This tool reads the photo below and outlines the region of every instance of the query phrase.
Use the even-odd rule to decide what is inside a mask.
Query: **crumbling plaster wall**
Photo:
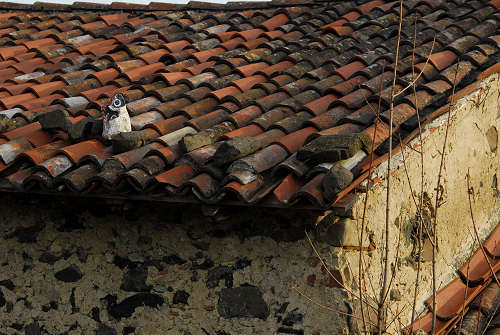
[[[483,242],[499,221],[499,203],[500,197],[498,181],[500,177],[500,158],[498,146],[498,131],[500,127],[500,83],[498,75],[494,74],[483,81],[478,89],[457,101],[451,115],[445,163],[442,178],[442,195],[437,216],[438,251],[437,258],[437,284],[439,289],[457,276],[456,272],[479,246],[474,243],[474,232],[469,207],[466,176],[469,171],[471,185],[474,190],[472,207],[480,238]],[[395,276],[389,298],[392,312],[403,311],[400,316],[401,323],[407,324],[410,318],[417,269],[414,234],[416,208],[408,183],[410,179],[414,198],[418,203],[421,186],[421,167],[419,150],[424,152],[424,205],[427,218],[432,224],[438,174],[448,115],[444,114],[424,128],[422,146],[416,137],[405,150],[395,155],[392,161],[389,228],[389,247],[390,275],[395,269]],[[377,181],[368,194],[365,239],[363,246],[375,249],[363,252],[366,266],[366,280],[365,295],[378,296],[382,281],[386,208],[387,162],[375,168],[374,177]],[[366,194],[362,194],[353,209],[354,220],[344,220],[338,225],[330,225],[328,237],[337,234],[336,245],[344,245],[330,250],[341,259],[338,269],[344,274],[344,280],[357,292],[357,284],[359,259],[358,236]],[[432,295],[432,247],[427,239],[422,255],[422,264],[417,301],[417,313],[424,310],[423,302]],[[408,177],[405,172],[403,156],[404,154]],[[399,248],[399,254],[396,260],[396,253]]]

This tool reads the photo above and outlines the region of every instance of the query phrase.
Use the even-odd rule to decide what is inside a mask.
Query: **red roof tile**
[[[224,135],[224,137],[229,138],[239,137],[246,136],[251,136],[253,137],[257,135],[262,133],[263,131],[259,126],[255,125],[249,125],[235,130]]]
[[[492,320],[500,303],[500,289],[495,279],[491,280],[494,275],[498,278],[500,272],[491,272],[488,265],[488,272],[478,263],[486,262],[482,249],[487,247],[488,242],[485,242],[476,252],[460,271],[460,276],[439,290],[436,295],[436,309],[437,321],[435,334],[447,334],[451,333],[454,324],[460,324],[463,329],[472,329],[474,332],[485,333],[488,327],[493,328],[497,327],[495,321],[491,322],[480,322],[485,316],[490,320]],[[430,311],[422,317],[414,321],[411,325],[407,327],[405,333],[411,328],[415,330],[421,329],[429,333],[431,332],[432,318],[433,298],[431,297],[425,303]],[[498,271],[500,268],[497,261],[491,261],[494,271]],[[490,238],[495,238],[496,233],[500,227],[499,223]],[[482,261],[478,258],[482,256]]]
[[[313,168],[312,163],[298,161],[294,154],[305,141],[317,136],[363,132],[373,136],[376,104],[380,95],[384,105],[390,97],[398,3],[374,0],[362,4],[275,0],[271,2],[216,4],[193,2],[183,5],[153,3],[149,5],[118,3],[103,5],[76,3],[72,6],[51,6],[51,15],[33,16],[31,12],[44,9],[37,4],[24,7],[24,12],[0,11],[4,24],[0,28],[0,107],[7,115],[22,120],[18,129],[0,134],[7,144],[25,144],[21,152],[13,149],[11,157],[28,162],[28,167],[5,169],[6,164],[0,165],[0,176],[17,188],[55,185],[51,178],[58,175],[70,191],[83,190],[98,192],[100,183],[104,183],[108,192],[114,192],[115,181],[135,192],[164,185],[165,195],[192,191],[202,202],[210,197],[224,198],[226,193],[234,193],[242,202],[276,201],[284,205],[301,204],[304,200],[318,206],[331,205],[322,197],[322,175],[310,176],[305,172]],[[470,5],[452,2],[414,2],[405,3],[405,16],[419,13],[420,44],[415,51],[417,56],[416,72],[424,71],[417,84],[418,108],[433,109],[424,120],[437,116],[455,77],[455,64],[459,64],[457,92],[465,94],[461,87],[498,71],[499,43],[497,6],[495,1]],[[106,141],[86,138],[70,144],[33,122],[38,114],[66,108],[76,121],[86,116],[100,118],[99,110],[117,91],[125,95],[133,129],[140,140],[123,153],[111,155],[116,148]],[[226,140],[247,135],[259,143],[261,149],[221,168],[227,179],[208,173],[215,148]],[[408,91],[395,101],[393,120],[394,131],[404,133],[411,130],[417,100]],[[405,32],[402,37],[398,85],[405,86],[411,70],[411,38]],[[177,143],[183,136],[196,134],[209,138],[207,145],[186,153]],[[388,112],[381,111],[382,122],[377,127],[376,146],[388,138]],[[439,33],[429,63],[424,67],[434,31]],[[156,172],[146,171],[147,162],[155,159],[165,162],[155,165]],[[485,247],[490,256],[497,257],[496,245],[490,241]],[[363,177],[365,161],[353,169],[358,179]],[[41,177],[34,165],[46,168],[47,177]],[[80,10],[74,15],[58,15],[63,10]],[[111,161],[121,163],[120,172],[111,168]],[[376,151],[384,158],[384,145]],[[275,177],[273,170],[288,171]],[[79,166],[79,160],[89,161],[88,165]]]
[[[478,288],[470,288],[465,285],[460,278],[455,278],[453,281],[437,292],[436,297],[436,305],[437,314],[440,320],[445,321],[457,316],[472,300],[476,296],[479,291]],[[426,301],[427,308],[431,309],[433,305],[433,300],[430,299]]]
[[[237,87],[243,92],[252,88],[257,84],[262,83],[266,81],[266,77],[262,75],[254,75],[252,76],[246,77],[235,81],[231,83],[233,85]]]
[[[442,70],[454,63],[454,61],[458,58],[456,54],[451,51],[447,50],[440,52],[430,55],[429,60],[438,70]]]
[[[183,184],[182,183],[190,179],[194,174],[194,170],[187,164],[182,164],[156,176],[156,180],[162,184],[165,184],[170,186],[179,187]]]
[[[66,83],[65,83],[61,81],[57,81],[53,82],[50,82],[33,86],[32,85],[28,91],[31,91],[35,93],[38,97],[42,97],[50,94],[57,90],[66,86]]]
[[[60,150],[60,153],[65,155],[75,164],[77,164],[81,158],[88,154],[103,150],[105,146],[100,142],[96,140],[90,140],[71,145],[64,148]]]
[[[333,102],[339,98],[334,94],[328,94],[307,104],[302,107],[309,112],[310,112],[315,115],[319,115],[327,111],[331,104]]]
[[[488,254],[495,259],[500,259],[500,225],[498,225],[494,231],[491,234],[488,239],[484,244],[484,247]]]
[[[4,59],[2,60],[6,60],[11,57],[25,52],[27,51],[27,48],[26,47],[22,45],[17,45],[19,46],[5,47],[1,48],[0,51],[0,56]]]
[[[493,270],[495,271],[495,261],[486,254],[486,258],[481,249],[478,249],[474,254],[469,260],[459,271],[460,276],[465,280],[463,281],[468,281],[474,284],[480,284],[486,281],[491,275],[490,264],[493,264]]]
[[[186,72],[173,72],[171,73],[160,73],[156,75],[155,74],[155,78],[161,78],[170,85],[174,85],[179,81],[182,79],[192,76],[190,73]]]

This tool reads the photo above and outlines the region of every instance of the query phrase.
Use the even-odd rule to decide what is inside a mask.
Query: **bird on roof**
[[[86,139],[95,138],[99,138],[105,140],[110,140],[113,136],[123,132],[128,132],[132,131],[130,119],[126,105],[126,100],[122,94],[117,94],[111,99],[110,103],[106,104],[102,107],[103,118],[95,119],[92,117],[86,117],[75,123],[72,122],[69,113],[64,110],[57,110],[41,114],[37,118],[43,129],[50,131],[56,131],[61,130],[68,133],[69,137],[72,141],[78,142]]]
[[[126,102],[125,98],[122,94],[118,93],[112,98],[111,102],[103,107],[103,131],[102,135],[104,138],[111,139],[112,136],[122,132],[129,132],[132,130],[131,127],[130,117],[126,106]]]

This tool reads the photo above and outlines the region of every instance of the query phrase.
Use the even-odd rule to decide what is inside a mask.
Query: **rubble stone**
[[[66,282],[76,282],[80,280],[83,276],[82,272],[80,270],[76,265],[72,264],[64,269],[57,272],[55,274],[56,279]]]
[[[230,288],[226,288],[221,291],[219,296],[218,309],[219,314],[223,317],[228,318],[240,317],[267,319],[270,313],[269,308],[262,296],[262,294],[257,287],[251,286],[240,286],[242,287]]]

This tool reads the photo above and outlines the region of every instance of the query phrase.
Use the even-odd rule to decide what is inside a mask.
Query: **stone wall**
[[[311,213],[237,208],[224,208],[216,213],[207,209],[212,217],[205,217],[198,207],[160,203],[117,203],[95,200],[2,194],[0,208],[0,334],[173,334],[178,335],[295,334],[347,334],[352,320],[316,306],[293,290],[294,285],[317,302],[343,312],[351,311],[346,296],[328,276],[315,257],[304,233],[306,228],[310,229],[315,217]],[[328,256],[328,248],[319,244],[320,251]]]

